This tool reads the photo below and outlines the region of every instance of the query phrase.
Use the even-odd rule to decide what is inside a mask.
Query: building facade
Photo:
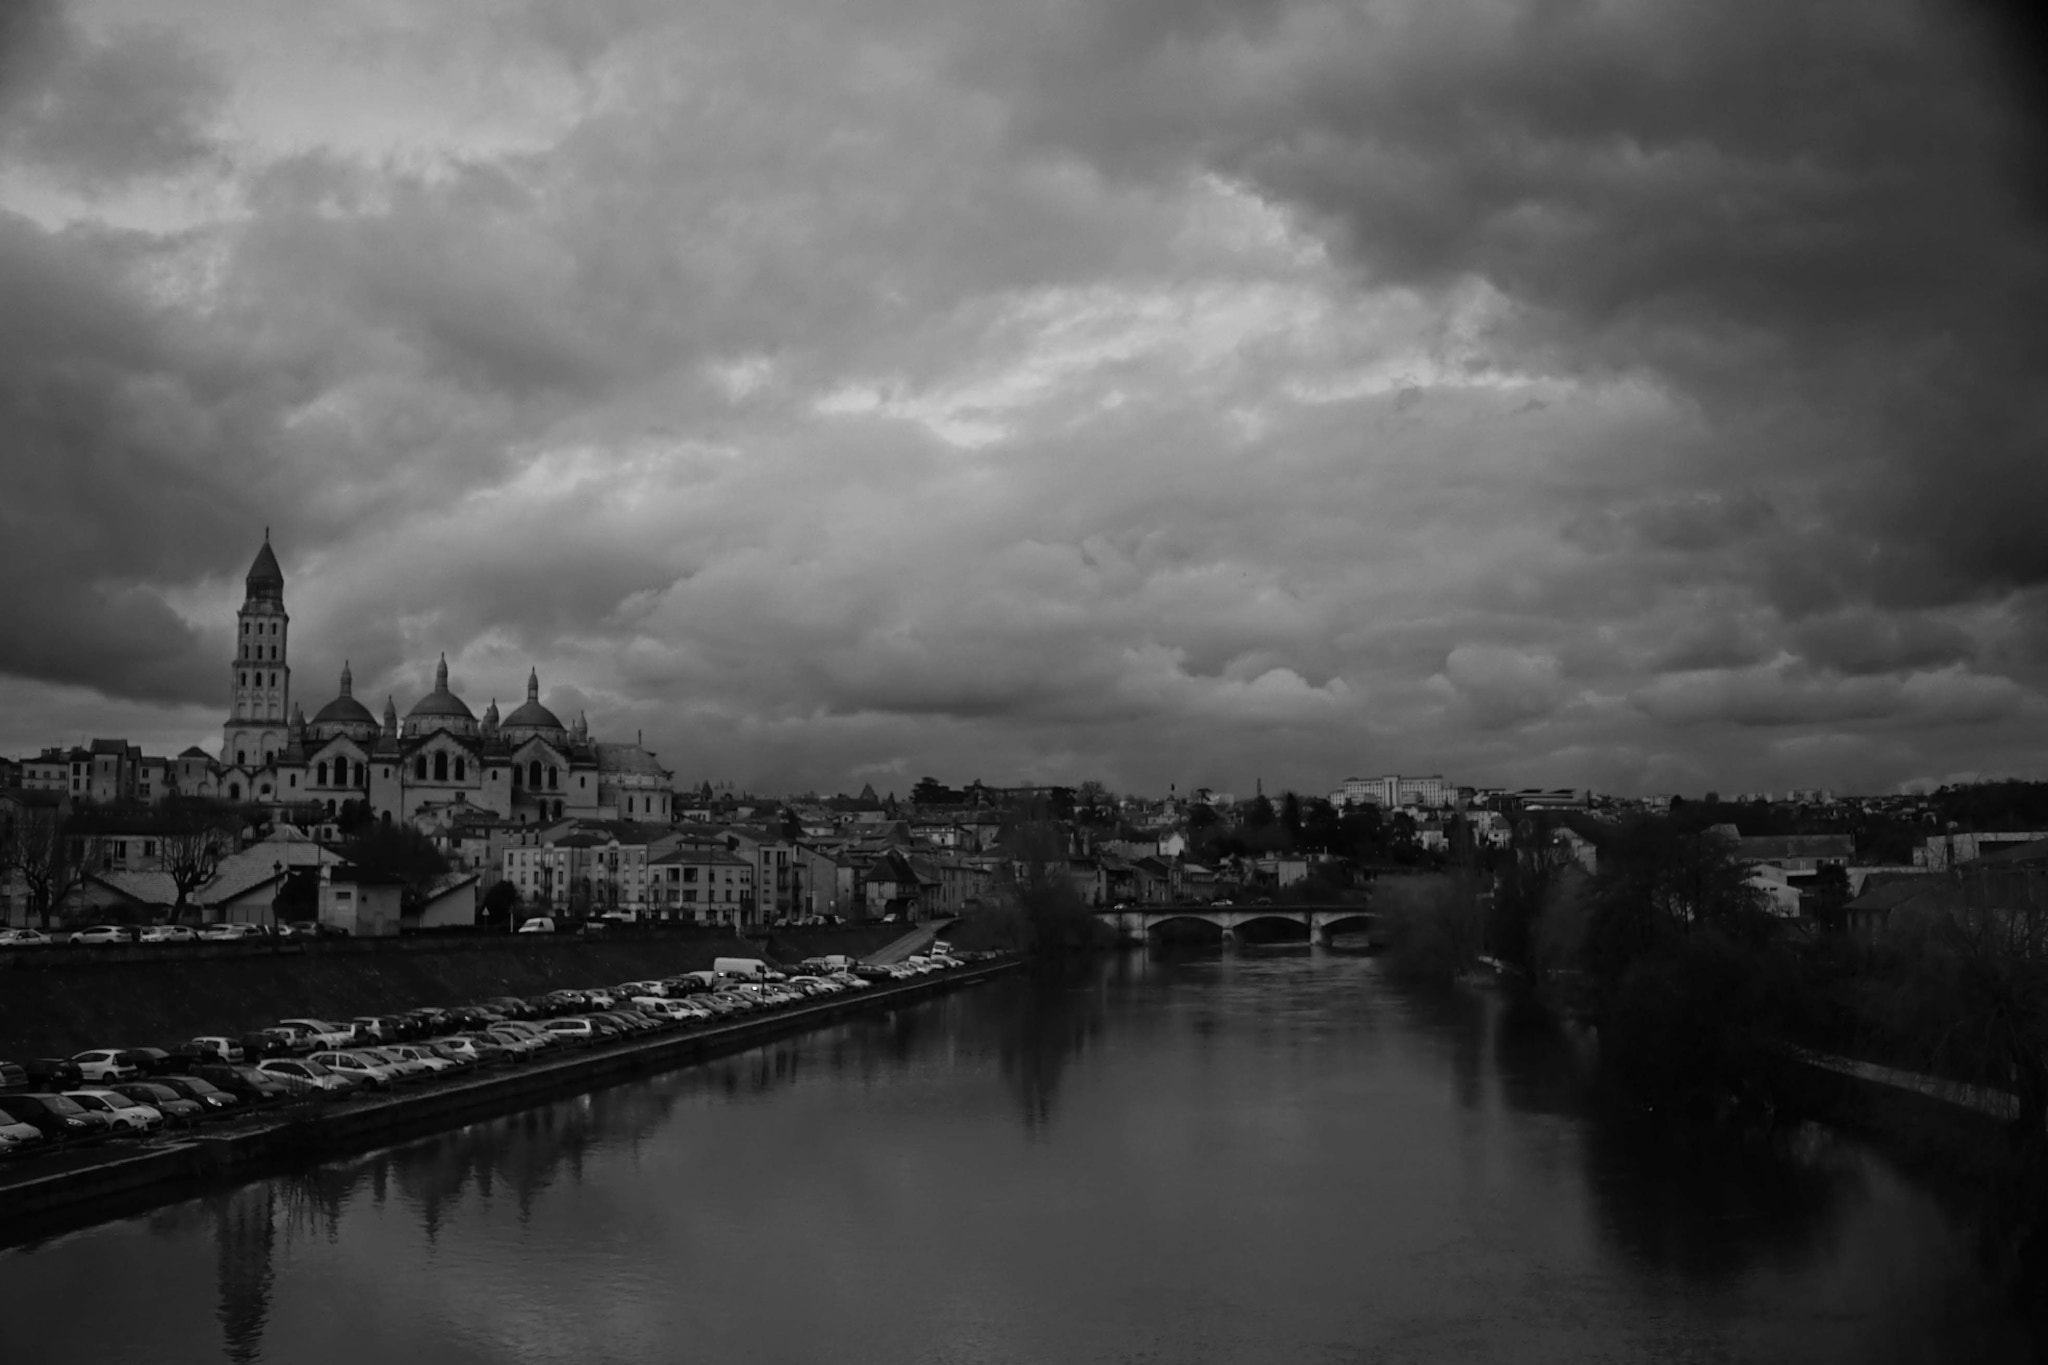
[[[387,697],[381,718],[353,696],[352,670],[344,663],[337,695],[307,720],[292,697],[283,575],[267,537],[246,578],[220,759],[203,780],[213,789],[200,793],[201,778],[185,771],[185,755],[168,767],[167,778],[178,790],[274,806],[318,806],[331,817],[351,802],[387,823],[470,813],[525,824],[580,818],[668,822],[672,808],[669,773],[639,744],[593,742],[583,716],[568,726],[540,701],[537,673],[530,670],[524,703],[501,718],[494,699],[480,718],[450,687],[445,655],[436,670],[434,687],[400,719],[394,698]]]

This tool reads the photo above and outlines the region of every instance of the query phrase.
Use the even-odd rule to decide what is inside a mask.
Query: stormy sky
[[[1472,783],[1690,792],[1813,785],[1869,792],[1978,774],[2048,775],[2048,158],[2027,31],[1995,6],[1906,0],[854,0],[793,10],[738,0],[397,0],[9,3],[0,25],[0,753],[121,734],[157,750],[218,743],[241,580],[267,526],[287,575],[296,698],[316,710],[348,658],[360,698],[411,705],[443,652],[472,706],[518,701],[531,663],[551,704],[614,739],[641,732],[683,782],[906,791],[916,777],[1320,790],[1353,773],[1424,770]]]

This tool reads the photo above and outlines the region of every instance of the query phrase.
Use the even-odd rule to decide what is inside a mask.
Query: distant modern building
[[[1429,808],[1455,808],[1459,803],[1459,789],[1439,775],[1419,776],[1388,775],[1374,778],[1348,778],[1330,796],[1331,804],[1338,806],[1371,805],[1394,809],[1410,806]]]

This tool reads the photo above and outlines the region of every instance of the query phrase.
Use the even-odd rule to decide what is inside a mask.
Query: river
[[[0,1251],[0,1360],[359,1362],[830,1362],[859,1365],[1139,1362],[1942,1362],[2032,1358],[2022,1330],[1986,1303],[1966,1235],[1935,1202],[1858,1145],[1812,1127],[1776,1144],[1738,1143],[1605,1111],[1588,1097],[1582,1046],[1478,993],[1436,999],[1396,988],[1367,957],[1303,949],[1184,959],[1127,954],[1051,980],[1016,977],[644,1081]]]

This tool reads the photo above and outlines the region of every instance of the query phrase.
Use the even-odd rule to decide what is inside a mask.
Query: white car
[[[463,1064],[447,1056],[440,1055],[421,1047],[410,1045],[393,1045],[378,1050],[424,1067],[427,1073],[436,1075],[458,1069]]]
[[[320,1064],[300,1059],[267,1059],[257,1064],[257,1070],[285,1085],[294,1094],[320,1092],[339,1095],[355,1090],[359,1083],[339,1075]]]
[[[397,1068],[353,1051],[330,1051],[314,1052],[307,1060],[324,1067],[335,1074],[355,1081],[360,1085],[370,1088],[389,1089],[396,1085],[401,1075]]]
[[[550,934],[556,932],[556,926],[552,917],[541,916],[529,919],[519,925],[517,932],[523,934]]]
[[[197,940],[198,935],[191,928],[181,925],[167,924],[149,926],[141,931],[138,942],[149,943],[190,942]]]
[[[237,922],[233,923],[214,923],[200,926],[196,932],[202,941],[227,941],[251,939],[259,939],[265,936],[261,927],[255,923]]]
[[[36,930],[28,928],[0,929],[0,947],[48,946],[52,941],[49,936]]]
[[[315,1047],[332,1049],[344,1047],[356,1041],[354,1027],[311,1018],[290,1018],[278,1021],[281,1025],[296,1026],[305,1030],[311,1035]]]
[[[105,1114],[121,1127],[131,1131],[148,1132],[162,1128],[166,1122],[165,1115],[153,1106],[137,1101],[110,1089],[94,1088],[64,1092],[65,1096],[88,1111]]]
[[[76,1064],[85,1080],[97,1082],[136,1080],[142,1075],[140,1068],[120,1060],[122,1049],[96,1049],[74,1054],[70,1060]]]
[[[245,1056],[245,1050],[238,1039],[220,1035],[204,1035],[189,1039],[186,1046],[196,1052],[208,1054],[222,1063],[239,1064]]]
[[[393,1068],[400,1080],[430,1076],[436,1069],[414,1058],[403,1056],[396,1048],[381,1045],[354,1049],[355,1054]]]
[[[848,970],[829,974],[825,979],[833,981],[850,990],[863,990],[871,988],[874,983],[857,976]]]
[[[96,925],[73,933],[68,940],[73,945],[123,944],[133,941],[129,932],[125,927],[113,925]]]

